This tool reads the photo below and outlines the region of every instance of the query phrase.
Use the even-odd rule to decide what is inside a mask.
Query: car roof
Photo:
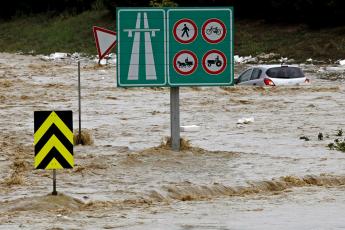
[[[282,66],[285,67],[295,67],[299,68],[299,66],[295,65],[288,65],[282,64],[284,65],[278,64],[270,64],[268,65],[263,65],[253,66],[250,68],[257,68],[266,69],[266,70],[271,68],[282,67]]]
[[[288,65],[282,64],[284,65],[278,64],[267,64],[265,65],[257,65],[249,67],[242,71],[239,75],[250,69],[257,68],[261,69],[261,70],[265,71],[271,68],[282,67],[282,66],[287,67],[293,67],[300,68],[299,66],[295,64],[296,65]]]

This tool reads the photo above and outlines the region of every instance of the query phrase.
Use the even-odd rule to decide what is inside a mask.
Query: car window
[[[267,75],[272,78],[283,78],[287,79],[296,78],[303,78],[304,76],[304,75],[301,69],[296,67],[288,67],[284,66],[282,67],[276,67],[268,69],[266,72]]]
[[[240,75],[239,79],[239,83],[242,82],[249,81],[251,76],[252,69],[249,69],[247,70],[243,73]]]
[[[259,79],[261,75],[262,71],[260,69],[256,68],[255,68],[252,73],[251,76],[250,80],[252,80]]]

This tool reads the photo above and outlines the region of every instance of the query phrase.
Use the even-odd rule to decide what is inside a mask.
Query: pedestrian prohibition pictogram
[[[198,32],[196,24],[192,20],[185,18],[184,18],[175,23],[173,30],[174,37],[178,42],[187,44],[193,42],[197,36]]]
[[[188,50],[183,50],[181,51],[175,55],[174,60],[174,67],[176,71],[180,74],[184,75],[188,75],[194,72],[198,65],[198,63],[196,55],[192,52]]]
[[[52,169],[73,168],[74,164],[73,151],[73,126],[72,111],[34,111],[34,135],[35,157],[35,162],[34,164],[36,169]]]
[[[225,38],[226,34],[226,27],[224,23],[221,20],[214,18],[210,19],[209,19],[203,24],[202,29],[202,35],[205,40],[206,41],[210,43],[217,43],[221,41]]]
[[[219,74],[223,72],[226,67],[227,63],[226,57],[221,51],[217,50],[210,50],[203,56],[202,63],[204,69],[207,73],[212,74]]]

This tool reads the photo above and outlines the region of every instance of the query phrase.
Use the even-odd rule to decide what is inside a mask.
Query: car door
[[[262,84],[262,79],[260,79],[261,73],[262,75],[262,70],[258,68],[254,68],[251,74],[250,80],[249,80],[248,84],[256,86],[257,84],[257,86],[261,86]]]
[[[241,74],[240,75],[238,79],[238,84],[241,85],[246,85],[250,84],[249,82],[251,77],[252,71],[253,69],[251,68],[245,71]]]

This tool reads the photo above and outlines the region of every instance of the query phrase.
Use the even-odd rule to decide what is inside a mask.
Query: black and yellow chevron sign
[[[34,111],[34,135],[35,157],[35,169],[52,169],[73,168],[74,164],[73,151],[73,122],[72,111]]]

